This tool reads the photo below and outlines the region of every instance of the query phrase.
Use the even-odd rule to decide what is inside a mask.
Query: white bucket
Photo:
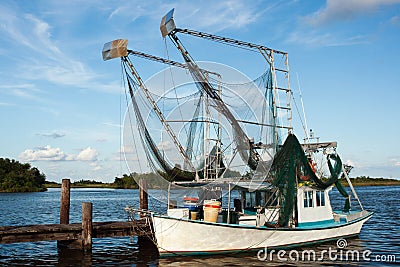
[[[204,221],[211,222],[217,222],[218,218],[218,214],[221,210],[221,202],[214,200],[204,200],[204,208],[203,206],[204,214]]]
[[[209,222],[217,222],[218,218],[219,209],[208,208],[204,208],[204,221]]]
[[[221,202],[218,201],[214,199],[210,199],[212,200],[204,200],[204,206],[210,206],[208,205],[217,206],[221,207]]]

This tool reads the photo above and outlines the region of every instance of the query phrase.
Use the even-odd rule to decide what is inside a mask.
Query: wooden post
[[[141,235],[138,236],[138,248],[139,246],[138,254],[138,258],[140,259],[148,257],[157,257],[158,255],[158,248],[155,246],[154,241],[155,239],[152,231],[151,234]],[[144,210],[148,210],[148,202],[147,183],[145,179],[141,178],[139,181],[139,189],[140,205],[140,209]],[[148,214],[141,212],[140,215],[141,218],[145,218]],[[151,220],[150,223],[151,225]]]
[[[148,197],[147,188],[147,184],[145,179],[141,178],[139,181],[139,185],[140,201],[140,209],[147,210],[148,210]],[[143,217],[146,215],[141,213],[141,217]]]
[[[69,220],[70,202],[70,179],[62,179],[61,194],[60,214],[60,224],[69,224]]]
[[[83,250],[86,251],[91,251],[92,247],[92,232],[93,228],[92,223],[92,203],[88,202],[83,202],[82,205],[82,240]]]
[[[62,179],[61,191],[60,208],[60,224],[69,224],[70,198],[70,179]],[[69,241],[57,241],[57,246],[59,250],[61,250],[69,246],[73,242]]]

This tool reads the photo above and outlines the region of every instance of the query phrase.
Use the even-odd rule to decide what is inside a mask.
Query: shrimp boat
[[[161,21],[160,28],[162,36],[170,39],[183,58],[183,63],[127,49],[128,41],[119,39],[104,45],[102,54],[104,60],[120,58],[138,134],[143,147],[143,152],[153,171],[160,177],[146,182],[159,190],[164,189],[163,207],[155,210],[126,209],[132,214],[138,212],[147,216],[153,232],[152,240],[157,247],[160,256],[193,255],[238,252],[271,248],[287,248],[322,242],[358,235],[364,223],[371,217],[373,213],[364,209],[348,177],[348,171],[338,155],[336,142],[320,142],[311,136],[307,136],[301,145],[293,130],[289,66],[287,53],[260,45],[192,30],[176,28],[173,16],[174,8]],[[236,78],[242,74],[231,75],[231,69],[225,70],[195,61],[179,39],[178,33],[257,52],[266,62],[266,70],[261,77],[250,82],[229,82],[223,79],[230,76]],[[184,81],[180,87],[175,84],[162,92],[153,91],[161,83],[143,82],[130,57],[139,57],[169,65],[178,75],[187,75],[192,82]],[[333,210],[329,192],[335,187],[343,197],[344,207],[340,210]],[[345,178],[352,189],[349,195],[340,182]],[[359,210],[351,207],[351,196],[358,201]]]

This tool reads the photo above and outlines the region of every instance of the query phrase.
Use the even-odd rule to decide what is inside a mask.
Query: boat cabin
[[[330,223],[334,221],[333,212],[330,202],[329,193],[332,189],[332,185],[324,190],[317,189],[309,186],[300,184],[297,188],[297,194],[295,207],[291,222],[291,227],[305,227],[318,225],[326,223]],[[278,189],[270,189],[266,190],[254,191],[242,190],[240,204],[235,198],[234,202],[235,210],[241,207],[238,218],[238,223],[255,226],[275,226],[278,220],[279,216]]]
[[[222,197],[224,190],[220,187],[204,189],[200,190],[198,197],[189,197],[185,196],[183,205],[173,206],[169,205],[168,215],[177,218],[200,220],[212,222],[238,224],[254,226],[260,227],[264,226],[271,227],[278,227],[278,221],[280,214],[279,189],[268,183],[253,184],[240,182],[235,187],[237,194],[227,194],[228,199]],[[296,188],[293,212],[289,224],[290,228],[298,227],[300,228],[320,225],[334,222],[334,214],[330,203],[329,194],[333,187],[333,185],[324,190],[321,190],[303,183],[299,183]],[[208,216],[211,212],[213,216]]]
[[[295,226],[301,227],[312,226],[314,225],[333,222],[333,211],[331,206],[329,197],[329,193],[332,189],[332,185],[325,190],[321,190],[306,186],[301,186],[297,188],[297,225]]]

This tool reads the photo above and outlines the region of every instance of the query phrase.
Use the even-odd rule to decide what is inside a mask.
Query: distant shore
[[[137,189],[138,187],[136,186],[124,188],[120,188],[116,187],[113,183],[96,183],[92,184],[88,183],[89,184],[83,184],[77,185],[71,184],[71,188],[100,188],[119,189]],[[61,188],[61,184],[59,183],[47,183],[43,185],[47,188]]]
[[[383,178],[356,177],[358,178],[350,178],[350,179],[354,187],[363,186],[391,186],[396,185],[400,186],[400,180],[395,179]],[[98,182],[94,183],[90,183],[74,185],[72,182],[71,188],[101,188],[118,189],[122,189],[120,188],[116,187],[114,183],[107,183]],[[60,188],[62,184],[54,182],[43,184],[47,188]],[[349,186],[345,179],[341,179],[342,186]],[[124,189],[137,189],[137,186],[133,186],[131,187],[122,188]]]
[[[372,178],[360,177],[358,178],[350,178],[351,182],[353,185],[354,186],[385,186],[400,185],[400,180],[395,179],[383,178]],[[341,179],[343,186],[349,186],[346,180]]]

